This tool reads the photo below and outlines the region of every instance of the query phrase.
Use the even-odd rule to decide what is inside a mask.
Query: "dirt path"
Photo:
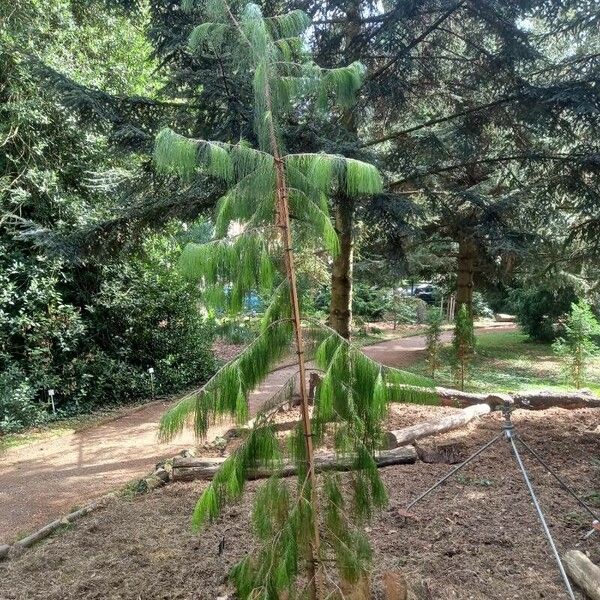
[[[31,531],[55,518],[104,494],[151,470],[157,462],[195,444],[194,436],[189,430],[168,444],[160,444],[156,438],[157,424],[168,404],[160,402],[147,405],[113,421],[45,441],[9,450],[0,456],[2,468],[0,474],[0,543],[14,541],[19,535]],[[423,335],[385,341],[365,348],[367,354],[389,366],[402,367],[413,363],[420,358],[425,348],[425,340]],[[290,367],[274,371],[250,399],[250,408],[253,415],[293,374],[296,368]],[[224,425],[210,429],[209,439],[213,439],[228,428]],[[451,333],[446,331],[443,335],[444,341],[449,341]],[[507,328],[493,327],[494,331]]]

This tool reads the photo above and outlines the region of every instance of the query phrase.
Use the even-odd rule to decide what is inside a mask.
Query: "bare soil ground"
[[[413,511],[417,518],[407,520],[397,511],[452,467],[442,462],[425,462],[382,469],[390,498],[389,508],[376,516],[366,529],[374,547],[375,583],[384,570],[400,570],[409,581],[413,600],[506,600],[557,599],[566,598],[559,576],[520,475],[504,441],[500,442]],[[248,519],[254,489],[261,483],[249,483],[251,493],[240,503],[228,508],[222,518],[199,536],[188,529],[193,505],[206,483],[173,484],[134,499],[117,498],[104,509],[7,563],[0,563],[0,597],[4,600],[121,600],[212,599],[232,592],[227,583],[228,569],[255,545]],[[540,412],[517,411],[513,416],[519,433],[580,493],[599,505],[600,473],[596,460],[600,458],[600,414],[591,409],[572,411],[556,409]],[[590,528],[590,520],[552,478],[531,461],[526,461],[559,549],[579,548],[600,564],[600,538],[596,535],[583,542],[580,537]],[[426,460],[455,462],[466,457],[500,430],[500,416],[494,413],[467,428],[422,442],[419,453]],[[390,416],[388,425],[393,428],[414,423],[455,409],[397,405]],[[217,550],[223,539],[225,545],[221,556]]]

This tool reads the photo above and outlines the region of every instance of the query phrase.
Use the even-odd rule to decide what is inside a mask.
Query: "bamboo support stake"
[[[317,480],[314,462],[314,453],[309,406],[309,400],[306,382],[306,370],[303,339],[293,250],[289,210],[289,200],[284,165],[279,148],[272,116],[272,106],[270,85],[267,78],[267,83],[265,87],[265,96],[269,112],[269,137],[276,170],[277,216],[277,224],[280,230],[284,253],[285,268],[290,290],[290,297],[299,376],[299,382],[302,418],[305,441],[307,471],[310,488],[310,501],[313,518],[312,529],[311,555],[309,557],[309,593],[311,598],[317,599],[319,595],[321,574],[320,553],[320,539],[317,503]]]

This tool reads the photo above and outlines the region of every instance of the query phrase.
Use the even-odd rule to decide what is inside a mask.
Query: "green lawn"
[[[524,334],[515,331],[481,334],[477,336],[477,348],[471,374],[471,379],[464,388],[469,391],[485,392],[490,391],[513,391],[539,389],[573,389],[565,380],[560,361],[553,353],[550,345],[530,342]],[[600,395],[600,358],[596,358],[592,363],[585,386]],[[449,367],[445,366],[436,373],[436,382],[442,386],[455,387]],[[424,359],[410,369],[423,374],[427,374],[427,366]],[[442,361],[444,365],[449,364],[450,347],[445,346],[442,351]]]

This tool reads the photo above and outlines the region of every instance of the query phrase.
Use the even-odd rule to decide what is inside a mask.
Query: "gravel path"
[[[2,466],[0,474],[0,544],[11,542],[24,533],[30,532],[50,521],[150,471],[157,462],[195,444],[193,433],[187,431],[167,445],[159,443],[156,436],[157,423],[169,404],[155,401],[112,421],[49,440],[11,449],[0,455]],[[367,354],[389,366],[402,367],[413,363],[420,358],[425,348],[424,336],[414,336],[379,343],[364,349]],[[250,398],[250,410],[253,415],[295,372],[294,366],[275,370]],[[225,424],[210,428],[209,440],[222,433],[229,427]],[[447,342],[452,334],[446,331],[442,337]],[[493,327],[494,331],[507,328]],[[488,331],[479,329],[478,334]]]

